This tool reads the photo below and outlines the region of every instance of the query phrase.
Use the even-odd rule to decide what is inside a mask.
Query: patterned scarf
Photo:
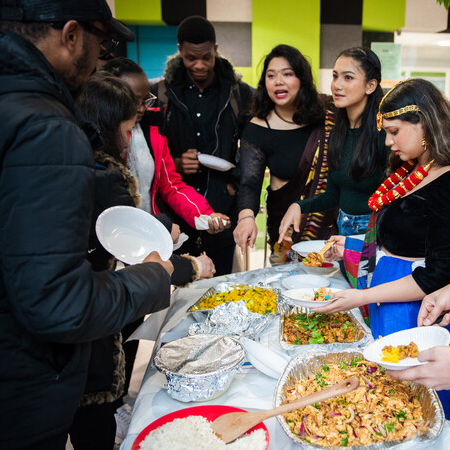
[[[370,218],[364,240],[347,237],[345,241],[344,260],[344,265],[347,277],[352,288],[357,289],[369,289],[372,276],[375,269],[376,262],[377,240],[377,230],[376,223],[378,218],[379,212],[373,212]],[[368,305],[362,305],[360,309],[365,321],[368,323]]]

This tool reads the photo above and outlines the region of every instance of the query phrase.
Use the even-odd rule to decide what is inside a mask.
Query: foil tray
[[[309,377],[314,377],[324,364],[338,364],[342,362],[349,364],[354,360],[360,358],[364,359],[363,354],[355,349],[348,349],[341,352],[332,353],[322,350],[313,350],[293,358],[286,367],[277,384],[274,397],[274,407],[287,403],[285,394],[287,390],[294,387],[297,381]],[[365,446],[348,446],[344,449],[365,450],[382,450],[395,448],[400,450],[404,446],[410,447],[413,443],[421,444],[432,441],[441,434],[445,421],[445,417],[441,402],[435,390],[426,387],[415,383],[409,383],[422,404],[425,421],[431,426],[425,433],[403,441],[393,441],[373,444]],[[327,447],[307,442],[291,432],[290,428],[283,416],[277,416],[278,421],[289,438],[306,450],[321,449],[330,449],[337,450],[345,447]]]
[[[336,352],[351,348],[357,348],[366,346],[372,339],[368,335],[363,327],[352,312],[348,311],[347,313],[352,321],[356,324],[357,329],[362,332],[362,337],[360,340],[352,342],[320,344],[314,344],[300,345],[290,344],[284,340],[283,334],[285,317],[286,318],[293,314],[297,314],[301,313],[312,314],[313,312],[305,307],[291,306],[285,309],[280,318],[279,329],[279,343],[281,347],[292,355],[294,352],[317,349],[325,349],[329,352]]]
[[[288,304],[280,294],[280,290],[264,284],[263,283],[253,284],[229,282],[218,283],[215,287],[209,289],[199,298],[195,304],[191,306],[188,310],[197,322],[204,322],[208,316],[212,309],[197,309],[201,301],[206,298],[217,293],[230,291],[236,287],[244,285],[254,288],[261,288],[269,290],[275,293],[277,297],[277,312],[275,313],[269,314],[269,316],[274,316],[283,312],[288,308]]]
[[[225,336],[203,334],[181,338],[166,344],[159,349],[155,356],[154,361],[156,368],[166,376],[167,383],[165,387],[169,396],[183,402],[212,400],[225,392],[230,385],[235,374],[241,371],[240,367],[245,357],[245,352],[239,341],[231,337]]]

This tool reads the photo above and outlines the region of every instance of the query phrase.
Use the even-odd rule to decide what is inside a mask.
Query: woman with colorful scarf
[[[289,252],[292,242],[277,243],[279,224],[289,205],[296,200],[312,197],[325,191],[328,171],[326,151],[329,131],[332,125],[332,113],[326,110],[324,102],[315,89],[310,65],[302,54],[295,48],[287,45],[277,45],[265,59],[263,70],[254,96],[252,112],[254,116],[243,132],[241,140],[241,156],[240,165],[241,175],[238,199],[238,223],[234,231],[234,240],[244,254],[248,246],[253,247],[257,236],[255,217],[259,210],[261,189],[266,166],[270,169],[270,184],[267,197],[267,229],[272,252],[271,263],[282,263],[290,258]],[[304,240],[329,238],[335,229],[336,210],[323,213],[313,213],[304,217],[299,230],[292,235],[293,242]]]
[[[373,212],[364,241],[338,236],[330,237],[336,241],[328,256],[335,260],[343,257],[349,279],[353,286],[361,288],[341,291],[335,294],[337,300],[315,311],[329,313],[350,309],[369,303],[369,316],[372,333],[375,338],[417,326],[418,315],[423,297],[450,283],[450,206],[449,200],[450,195],[450,103],[432,83],[422,79],[410,79],[398,84],[384,96],[380,104],[377,120],[378,129],[384,128],[386,135],[386,144],[391,150],[391,174],[380,186],[368,201]],[[450,402],[444,397],[449,393],[445,390],[441,400],[448,416],[450,412]]]

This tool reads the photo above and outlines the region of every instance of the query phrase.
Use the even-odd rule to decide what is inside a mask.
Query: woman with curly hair
[[[310,65],[306,59],[296,48],[286,45],[277,45],[265,58],[263,69],[254,98],[252,109],[253,118],[243,131],[241,142],[241,178],[238,200],[239,220],[234,232],[235,241],[244,254],[248,246],[253,247],[257,234],[255,217],[259,209],[261,188],[266,166],[270,169],[270,182],[267,199],[267,226],[272,253],[271,263],[282,263],[291,257],[289,253],[290,243],[277,244],[280,221],[292,202],[317,195],[325,191],[328,168],[326,155],[328,131],[332,124],[332,113],[326,110],[325,100],[320,97],[315,87]],[[322,213],[314,213],[304,216],[300,227],[292,236],[293,242],[312,239],[326,239],[333,233],[336,215],[335,210]]]

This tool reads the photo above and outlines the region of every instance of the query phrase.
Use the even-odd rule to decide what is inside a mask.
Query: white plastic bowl
[[[386,336],[374,341],[373,343],[367,346],[363,353],[365,359],[374,362],[387,369],[394,370],[401,370],[419,365],[426,364],[426,362],[421,362],[416,358],[406,358],[401,360],[397,363],[382,361],[382,349],[388,345],[396,347],[400,345],[407,345],[413,342],[418,346],[419,352],[436,346],[448,346],[450,343],[450,333],[444,328],[436,326],[430,326],[426,327],[418,327],[397,332]]]
[[[215,170],[222,171],[227,171],[235,167],[235,165],[228,161],[224,159],[215,156],[202,153],[198,153],[198,158],[199,162],[204,166]]]
[[[101,213],[96,222],[96,231],[99,241],[105,249],[119,260],[127,264],[134,264],[141,263],[148,254],[153,251],[158,252],[162,260],[168,260],[172,254],[173,248],[173,242],[170,234],[163,224],[150,214],[138,208],[127,206],[116,206],[107,209]]]
[[[325,240],[311,240],[309,241],[302,241],[295,244],[291,247],[291,248],[302,256],[306,257],[308,253],[314,252],[318,253],[324,246],[326,242]]]
[[[295,289],[291,289],[284,292],[283,295],[288,298],[289,303],[291,303],[297,306],[303,306],[309,308],[320,307],[328,304],[334,300],[322,301],[317,301],[309,300],[319,288],[297,288]],[[333,293],[338,291],[341,289],[327,288]]]
[[[303,274],[299,275],[293,275],[286,278],[282,280],[283,287],[287,289],[306,288],[326,287],[330,286],[330,280],[326,278],[322,277],[318,275],[308,274]]]

